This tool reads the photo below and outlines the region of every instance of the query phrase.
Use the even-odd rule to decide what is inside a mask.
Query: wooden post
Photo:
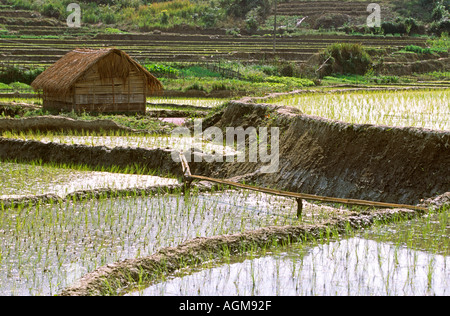
[[[300,198],[296,198],[297,206],[297,216],[299,219],[302,215],[303,205],[303,200]]]
[[[274,57],[275,59],[276,49],[276,42],[277,24],[277,4],[278,0],[275,0],[274,20],[273,37],[273,51]]]
[[[184,188],[185,192],[189,192],[191,184],[193,180],[192,175],[190,171],[189,165],[182,151],[179,153],[180,159],[182,165],[183,177]]]

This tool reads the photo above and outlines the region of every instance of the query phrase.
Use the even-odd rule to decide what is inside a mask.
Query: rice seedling
[[[154,104],[167,104],[182,105],[186,105],[198,107],[212,108],[217,107],[223,104],[228,101],[228,99],[212,98],[200,98],[170,97],[172,98],[166,97],[148,97],[147,102]]]
[[[102,146],[110,148],[123,147],[153,149],[158,148],[174,149],[187,151],[193,148],[197,148],[201,149],[206,153],[221,153],[226,154],[237,152],[229,146],[216,143],[200,137],[174,137],[167,135],[142,135],[130,134],[119,131],[108,133],[111,135],[104,135],[104,133],[76,132],[70,132],[63,134],[50,132],[44,133],[37,132],[29,133],[18,132],[18,133],[6,131],[2,133],[2,137],[13,139],[20,139],[25,141],[30,140],[38,141],[46,143],[53,143],[73,145]]]
[[[129,189],[146,188],[158,185],[171,185],[178,184],[178,180],[173,178],[163,178],[158,176],[145,174],[136,170],[138,174],[133,174],[117,173],[119,169],[96,171],[89,170],[87,167],[79,166],[60,166],[48,164],[44,164],[37,162],[26,164],[11,162],[0,162],[0,177],[2,184],[0,191],[0,197],[5,198],[22,196],[39,195],[52,193],[62,197],[77,191],[101,189],[120,190]],[[135,171],[130,169],[122,172],[126,172]]]
[[[407,127],[408,126],[442,130],[450,130],[450,89],[436,90],[431,90],[415,91],[368,91],[360,92],[323,94],[319,93],[290,96],[285,96],[271,100],[275,104],[295,107],[300,109],[303,113],[356,124],[369,124]]]
[[[3,295],[45,295],[54,294],[85,273],[105,264],[128,258],[151,254],[163,247],[176,245],[186,240],[199,236],[208,236],[232,233],[276,224],[280,225],[291,224],[298,222],[293,211],[282,207],[284,200],[278,200],[274,197],[266,203],[259,203],[257,208],[253,207],[255,200],[263,200],[264,196],[252,193],[243,194],[235,191],[221,193],[184,196],[179,193],[171,195],[118,196],[114,198],[94,199],[87,197],[77,197],[64,201],[60,200],[34,206],[20,205],[14,209],[8,208],[2,210],[0,218],[0,247],[2,258],[0,265],[0,290]]]
[[[448,220],[449,210],[448,206],[422,218],[418,217],[410,221],[400,221],[389,224],[380,223],[361,232],[353,232],[345,237],[334,234],[329,240],[326,233],[318,239],[288,246],[271,248],[271,252],[263,251],[253,251],[228,257],[226,260],[217,262],[210,268],[194,268],[170,276],[163,282],[153,284],[130,295],[301,295],[448,295],[450,287],[449,268],[450,258],[448,234],[449,230]],[[201,287],[196,293],[190,289]]]

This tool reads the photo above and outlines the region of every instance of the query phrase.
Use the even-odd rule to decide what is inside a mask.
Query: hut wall
[[[91,70],[86,73],[83,77],[79,79],[75,85],[75,102],[77,111],[110,112],[145,112],[146,106],[146,87],[143,75],[135,70],[131,71],[129,77],[125,79],[117,78],[112,78],[100,79],[97,68],[95,65]]]
[[[68,94],[64,96],[59,94],[55,94],[44,91],[43,94],[43,108],[46,110],[59,110],[70,111],[75,108],[74,107],[74,95],[72,90],[69,94]]]

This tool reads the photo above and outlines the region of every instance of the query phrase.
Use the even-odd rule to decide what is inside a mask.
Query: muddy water
[[[356,236],[319,245],[307,244],[299,244],[275,250],[271,253],[255,253],[245,256],[227,258],[228,262],[214,263],[173,275],[165,282],[153,285],[132,295],[311,295],[450,295],[450,250],[448,214],[441,216],[437,216],[373,228]]]
[[[232,191],[213,194],[194,195],[189,197],[175,195],[119,198],[99,200],[69,201],[54,204],[3,210],[0,214],[0,295],[49,295],[56,294],[86,273],[106,264],[129,258],[151,255],[159,249],[168,246],[175,246],[187,240],[200,236],[211,236],[234,233],[272,225],[287,225],[296,223],[294,203],[289,200],[250,193]],[[307,206],[305,212],[311,211]]]
[[[179,126],[183,126],[185,123],[186,122],[186,118],[181,117],[177,118],[160,118],[158,119],[164,122],[172,123]]]

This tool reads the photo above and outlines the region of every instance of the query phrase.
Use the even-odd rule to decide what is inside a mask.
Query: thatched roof
[[[63,94],[67,94],[75,83],[94,65],[98,63],[98,70],[101,79],[114,77],[124,79],[128,78],[130,71],[134,68],[143,74],[147,81],[148,92],[157,92],[163,89],[162,85],[156,77],[155,77],[127,54],[119,49],[111,48],[106,49],[76,49],[70,52],[65,55],[36,78],[31,85],[36,90],[42,90],[47,93]]]

